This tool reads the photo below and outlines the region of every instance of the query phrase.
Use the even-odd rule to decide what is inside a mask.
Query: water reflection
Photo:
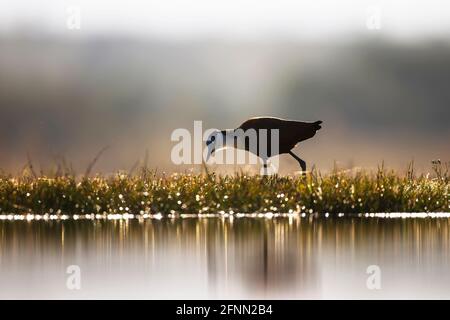
[[[270,219],[241,217],[232,219],[227,218],[126,220],[0,221],[0,298],[356,298],[450,298],[449,253],[449,219],[314,218],[284,217]],[[81,266],[82,288],[74,291],[66,289],[66,267],[73,264]],[[370,290],[366,288],[367,267],[374,264],[380,266],[382,273],[382,290]]]

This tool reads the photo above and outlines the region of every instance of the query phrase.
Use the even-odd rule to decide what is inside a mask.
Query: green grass
[[[392,212],[450,212],[448,164],[443,165],[439,162],[434,162],[432,174],[416,176],[411,168],[407,174],[401,174],[381,168],[376,172],[354,172],[350,173],[336,170],[332,173],[322,176],[317,170],[305,176],[264,176],[240,174],[232,175],[200,174],[186,174],[158,175],[152,171],[143,168],[137,175],[119,174],[108,177],[76,178],[72,175],[50,177],[25,174],[19,177],[5,176],[0,177],[0,214],[89,214],[130,213],[134,214],[155,213],[167,214],[186,213],[221,213],[287,212],[352,213]]]

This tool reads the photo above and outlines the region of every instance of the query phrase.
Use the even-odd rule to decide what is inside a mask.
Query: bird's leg
[[[267,159],[265,159],[261,160],[263,161],[263,175],[268,175],[268,170],[267,172],[268,166]]]
[[[304,175],[306,171],[306,162],[301,159],[291,151],[289,151],[289,154],[293,157],[298,161],[303,172]]]

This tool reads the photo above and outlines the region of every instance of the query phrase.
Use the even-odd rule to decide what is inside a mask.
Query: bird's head
[[[222,131],[216,130],[209,135],[207,140],[206,141],[206,145],[208,148],[207,154],[206,161],[208,161],[211,155],[217,150],[223,148],[225,140],[226,135],[226,131],[224,130]]]

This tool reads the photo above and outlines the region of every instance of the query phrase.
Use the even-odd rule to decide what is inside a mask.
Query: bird
[[[314,137],[316,132],[321,129],[323,121],[305,122],[274,117],[255,117],[244,121],[237,129],[218,130],[214,130],[208,137],[206,141],[207,151],[207,161],[214,152],[225,147],[232,147],[245,150],[250,152],[262,159],[264,168],[267,169],[267,163],[268,159],[279,154],[289,154],[298,162],[303,173],[306,173],[306,162],[291,151],[298,143]],[[271,139],[271,133],[278,129],[278,148],[272,144],[275,142]],[[255,132],[256,140],[251,142],[252,133]],[[266,150],[261,149],[261,143],[266,143]],[[262,134],[265,130],[268,134]]]

